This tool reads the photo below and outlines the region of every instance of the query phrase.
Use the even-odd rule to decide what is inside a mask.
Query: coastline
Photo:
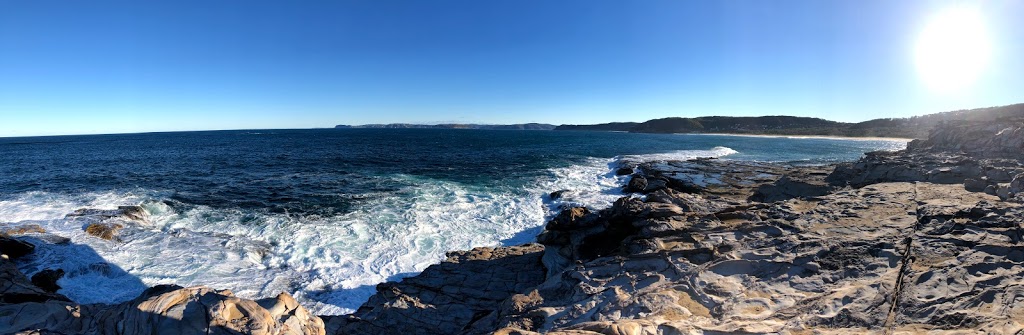
[[[1024,276],[1024,259],[1020,254],[1020,227],[1024,227],[1024,125],[1017,123],[945,128],[899,152],[874,152],[853,163],[810,166],[704,159],[623,166],[621,174],[630,176],[622,197],[600,212],[581,207],[565,208],[542,228],[534,243],[504,247],[483,247],[447,253],[447,258],[415,276],[375,286],[377,292],[352,315],[315,317],[286,293],[270,299],[248,300],[205,287],[156,286],[130,301],[116,305],[77,304],[45,290],[47,279],[26,278],[7,259],[16,257],[9,245],[32,249],[14,237],[5,237],[3,266],[7,289],[0,300],[0,333],[80,333],[407,334],[569,334],[784,333],[792,331],[837,334],[856,332],[950,332],[1013,333],[1024,330],[1023,313],[1012,304],[1024,295],[1018,281]],[[115,211],[82,212],[99,237],[132,221],[145,222],[144,209],[120,208]],[[993,308],[977,309],[980,300]]]
[[[838,136],[816,135],[786,135],[754,134],[741,134],[719,133],[673,133],[676,135],[703,135],[726,136],[748,137],[763,138],[778,138],[801,139],[824,139],[847,140],[872,141],[896,141],[909,142],[916,139],[910,138],[886,137],[858,137]]]

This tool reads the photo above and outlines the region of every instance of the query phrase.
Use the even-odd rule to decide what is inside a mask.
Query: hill
[[[945,112],[907,118],[893,118],[877,119],[856,123],[837,122],[818,118],[786,116],[741,117],[713,116],[689,118],[676,117],[655,119],[640,123],[625,122],[588,125],[563,125],[553,129],[558,130],[586,130],[625,131],[641,133],[716,133],[739,134],[841,136],[860,137],[884,137],[925,138],[931,128],[943,122],[956,121],[975,121],[1024,120],[1024,104],[1011,105]]]

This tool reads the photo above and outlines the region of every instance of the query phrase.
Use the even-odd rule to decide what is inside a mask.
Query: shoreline
[[[443,260],[410,277],[375,285],[376,292],[351,315],[315,316],[286,292],[272,298],[249,300],[236,297],[229,291],[204,287],[154,286],[130,301],[114,305],[75,303],[52,290],[64,272],[28,279],[4,256],[0,264],[13,291],[5,292],[0,302],[0,333],[110,333],[109,324],[133,331],[158,328],[159,333],[227,333],[288,335],[403,334],[533,335],[668,334],[720,332],[783,333],[794,330],[828,334],[927,331],[931,333],[1020,333],[1024,328],[1014,304],[1023,295],[1019,228],[1024,226],[1024,123],[1002,137],[988,137],[1000,125],[981,125],[969,129],[951,128],[896,154],[867,154],[857,162],[803,167],[716,160],[674,160],[661,164],[641,163],[630,168],[624,195],[606,209],[564,208],[527,244],[448,252]],[[132,221],[146,221],[143,208],[127,206],[115,210],[75,212],[97,227],[116,231]],[[9,243],[31,253],[34,247],[5,236]]]
[[[730,136],[743,137],[766,138],[777,138],[800,139],[821,139],[844,140],[869,141],[890,141],[909,142],[916,139],[910,138],[886,137],[857,137],[841,136],[819,135],[782,135],[760,134],[741,134],[719,133],[671,133],[675,135],[702,135],[706,136],[710,135],[717,136]]]

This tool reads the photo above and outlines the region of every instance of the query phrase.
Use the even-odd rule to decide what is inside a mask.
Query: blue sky
[[[0,1],[0,136],[220,129],[331,127],[336,124],[469,122],[476,123],[590,123],[643,120],[672,116],[735,115],[793,115],[855,121],[1024,102],[1024,7],[1023,1],[636,1],[542,1],[520,0],[468,1],[122,1],[40,1]],[[992,47],[987,63],[971,83],[952,92],[932,90],[915,68],[914,47],[929,19],[948,7],[964,5],[979,9]]]

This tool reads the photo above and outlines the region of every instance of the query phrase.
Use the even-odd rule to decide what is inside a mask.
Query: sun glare
[[[968,88],[979,76],[987,64],[991,48],[983,17],[977,9],[969,7],[952,7],[938,13],[930,19],[918,38],[915,51],[915,61],[920,77],[929,88],[944,93],[954,93]]]

